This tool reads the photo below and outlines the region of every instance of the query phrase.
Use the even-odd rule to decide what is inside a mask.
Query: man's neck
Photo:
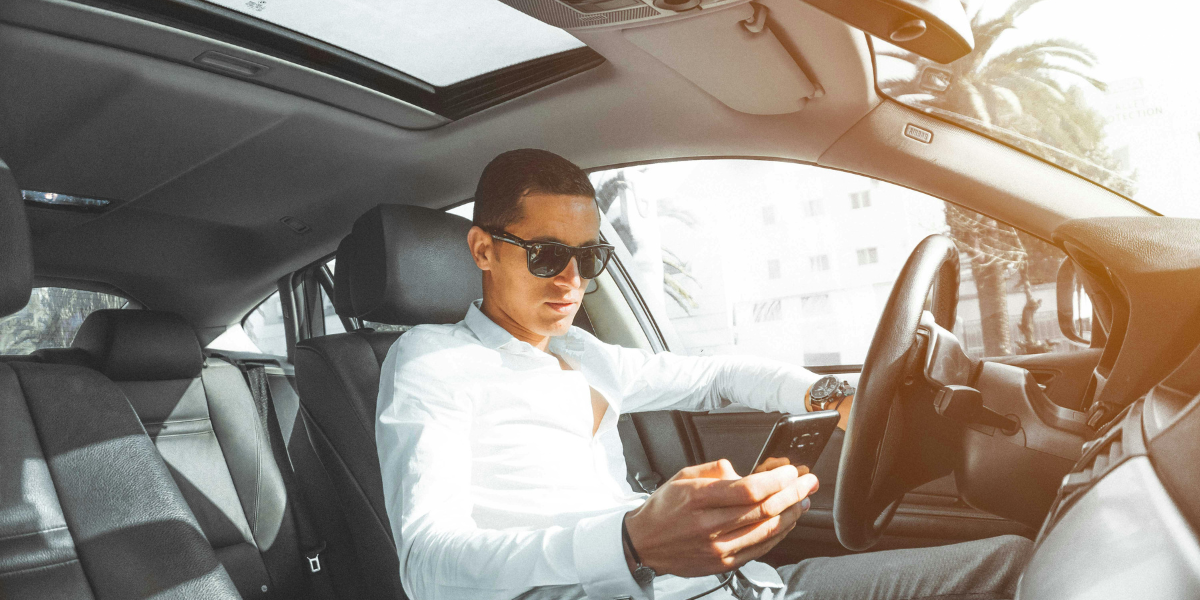
[[[495,308],[485,298],[480,307],[482,313],[517,339],[528,343],[541,351],[546,351],[550,337],[537,334],[523,327],[501,309]]]

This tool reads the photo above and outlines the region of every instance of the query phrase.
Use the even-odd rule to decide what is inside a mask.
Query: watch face
[[[644,565],[639,565],[634,571],[633,576],[636,582],[640,585],[647,585],[651,583],[656,576],[656,572],[651,568]]]
[[[819,401],[826,399],[832,396],[839,387],[839,383],[836,377],[832,376],[825,376],[818,380],[812,387],[810,391],[810,399]]]

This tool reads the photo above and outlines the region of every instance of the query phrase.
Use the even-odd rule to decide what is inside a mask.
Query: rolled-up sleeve
[[[471,460],[472,387],[455,374],[438,347],[445,341],[424,339],[432,334],[414,329],[393,345],[383,365],[375,430],[385,502],[399,556],[401,580],[408,596],[417,600],[464,599],[513,597],[534,586],[580,584],[593,598],[646,598],[651,595],[637,585],[628,571],[620,538],[620,519],[623,511],[587,517],[568,527],[555,526],[539,529],[489,529],[478,527],[472,517]]]

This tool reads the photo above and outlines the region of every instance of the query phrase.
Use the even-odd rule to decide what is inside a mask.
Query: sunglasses
[[[603,272],[614,251],[614,247],[606,244],[599,244],[577,247],[555,242],[539,242],[527,241],[506,232],[487,231],[493,238],[525,249],[527,256],[527,267],[534,276],[542,278],[555,277],[565,269],[573,256],[577,261],[580,277],[584,279],[594,279]]]

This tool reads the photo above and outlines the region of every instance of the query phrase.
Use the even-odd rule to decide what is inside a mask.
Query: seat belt
[[[268,381],[264,364],[238,361],[233,363],[239,367],[246,379],[255,402],[260,421],[268,436],[274,458],[279,467],[286,492],[293,502],[298,541],[304,553],[313,597],[323,600],[336,598],[328,573],[321,561],[326,547],[325,541],[319,538],[305,505],[296,491],[295,477],[270,396]]]
[[[619,416],[617,427],[622,443],[627,466],[627,480],[635,491],[642,491],[648,494],[653,493],[662,482],[664,478],[653,470],[631,414],[626,413]]]

